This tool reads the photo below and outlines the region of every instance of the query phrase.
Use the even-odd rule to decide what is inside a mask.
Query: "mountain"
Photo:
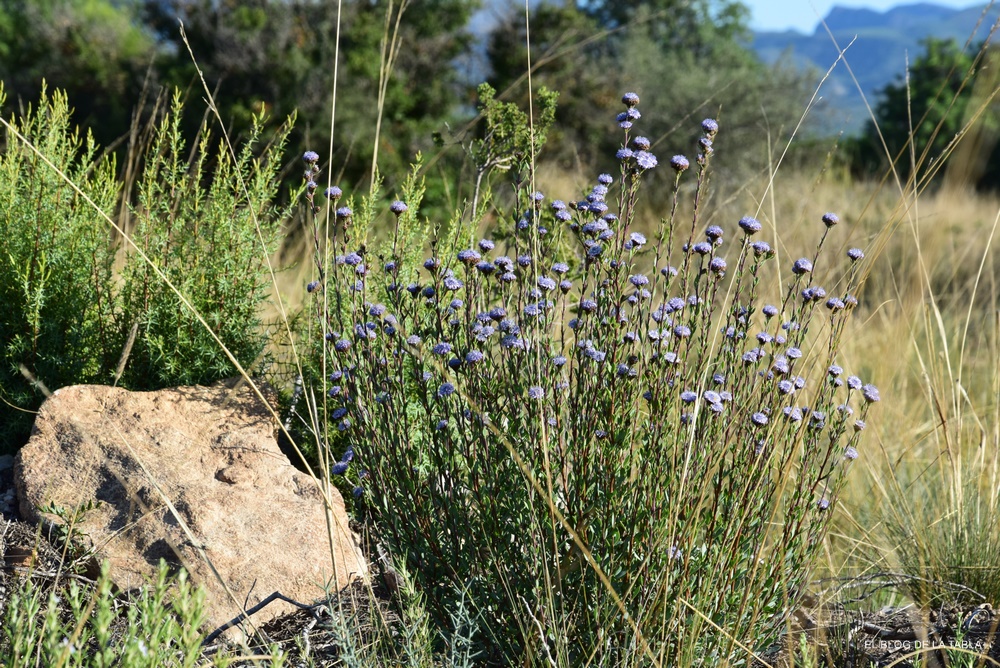
[[[995,7],[984,16],[985,3],[962,9],[954,9],[929,3],[900,5],[882,13],[868,9],[834,6],[810,36],[793,30],[780,32],[755,32],[750,47],[767,63],[780,63],[815,70],[818,79],[837,61],[838,50],[834,43],[846,50],[844,57],[859,82],[856,86],[844,61],[838,63],[820,91],[825,101],[826,125],[833,129],[857,132],[869,117],[858,87],[873,107],[880,89],[904,76],[907,59],[911,62],[924,51],[920,41],[928,37],[953,38],[963,45],[972,36],[972,44],[977,45],[988,36],[990,26],[998,20],[1000,8]]]

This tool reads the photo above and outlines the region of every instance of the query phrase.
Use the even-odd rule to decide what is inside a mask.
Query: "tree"
[[[249,127],[252,114],[267,111],[275,121],[297,109],[298,123],[290,145],[322,150],[328,144],[337,24],[337,3],[265,0],[147,0],[146,19],[173,53],[164,65],[165,80],[182,87],[201,86],[177,25],[182,20],[191,48],[220,107],[224,123],[237,134]],[[335,155],[330,157],[335,176],[343,174],[348,184],[365,182],[374,155],[383,41],[395,37],[398,54],[385,90],[378,156],[382,173],[402,175],[417,152],[432,148],[431,134],[451,116],[461,98],[462,86],[451,63],[472,44],[465,28],[476,3],[472,0],[428,0],[406,3],[380,1],[344,3],[340,24],[340,59],[335,134]],[[397,34],[395,20],[402,13]]]
[[[39,0],[32,2],[0,0],[0,76],[9,98],[25,104],[38,101],[43,78],[50,89],[64,89],[75,111],[74,122],[92,130],[99,143],[106,145],[127,132],[132,112],[156,51],[155,36],[140,22],[135,2],[115,2],[111,0]]]
[[[933,161],[946,157],[951,143],[968,122],[971,114],[979,104],[976,92],[976,81],[993,68],[979,69],[978,55],[989,56],[982,45],[966,49],[961,48],[954,39],[928,38],[922,42],[925,51],[913,61],[906,76],[901,75],[881,91],[874,112],[875,120],[868,122],[863,134],[854,147],[853,160],[855,171],[868,173],[886,168],[891,159],[903,180],[911,176],[914,166],[918,166],[918,174],[925,174]],[[995,165],[1000,158],[993,149],[996,138],[996,122],[988,113],[978,122],[980,137],[977,147],[983,167],[970,174],[973,184],[997,185],[982,176],[996,171],[985,169],[986,163]]]
[[[766,158],[761,138],[790,127],[807,98],[803,75],[762,65],[743,44],[749,37],[746,6],[732,0],[683,2],[675,0],[602,2],[582,1],[557,5],[542,3],[532,12],[530,30],[533,83],[560,91],[560,109],[549,156],[565,163],[578,161],[588,166],[613,153],[618,146],[608,142],[607,128],[621,108],[619,98],[627,90],[638,91],[649,114],[642,119],[641,132],[667,150],[688,151],[696,137],[691,132],[703,117],[718,115],[725,131],[719,134],[720,158],[742,166],[759,167]],[[523,76],[528,60],[523,16],[512,16],[493,33],[488,50],[492,72],[490,83],[507,96],[524,97],[527,91]]]

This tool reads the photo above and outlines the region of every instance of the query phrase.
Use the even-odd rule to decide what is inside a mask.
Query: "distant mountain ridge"
[[[811,67],[823,73],[836,61],[838,54],[827,28],[842,50],[855,40],[844,55],[870,104],[874,105],[879,89],[903,76],[908,56],[910,63],[923,51],[920,41],[926,37],[953,38],[963,45],[978,25],[972,43],[978,43],[987,37],[990,27],[998,18],[1000,7],[995,7],[984,17],[985,2],[962,9],[955,9],[930,3],[917,3],[899,6],[883,12],[868,9],[834,6],[815,30],[811,36],[793,30],[778,32],[755,32],[750,47],[767,63],[782,61],[798,67]],[[829,129],[860,130],[868,116],[861,97],[844,64],[839,63],[820,93],[827,101],[830,110]]]

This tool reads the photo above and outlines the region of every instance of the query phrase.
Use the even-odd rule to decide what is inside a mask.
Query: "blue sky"
[[[895,0],[742,0],[752,11],[751,27],[756,30],[783,30],[791,28],[807,34],[811,34],[821,18],[825,16],[834,5],[883,11],[895,6],[913,4],[919,0],[910,2]],[[933,4],[957,8],[963,8],[983,3],[972,0],[928,0]]]

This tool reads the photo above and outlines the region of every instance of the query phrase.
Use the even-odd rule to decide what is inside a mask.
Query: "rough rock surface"
[[[59,389],[41,407],[30,441],[17,456],[14,475],[22,517],[29,521],[54,520],[37,510],[51,502],[68,509],[94,500],[102,503],[86,515],[80,528],[94,548],[97,560],[109,559],[115,584],[124,590],[137,586],[154,574],[160,559],[184,566],[207,590],[206,625],[215,628],[239,614],[244,601],[249,608],[276,591],[303,603],[323,597],[323,584],[335,591],[367,572],[366,562],[350,529],[342,498],[335,488],[329,488],[335,557],[332,561],[326,513],[317,481],[294,468],[278,446],[272,416],[249,388],[189,387],[142,393],[104,386],[73,386]],[[277,600],[251,618],[258,624],[295,608]]]

